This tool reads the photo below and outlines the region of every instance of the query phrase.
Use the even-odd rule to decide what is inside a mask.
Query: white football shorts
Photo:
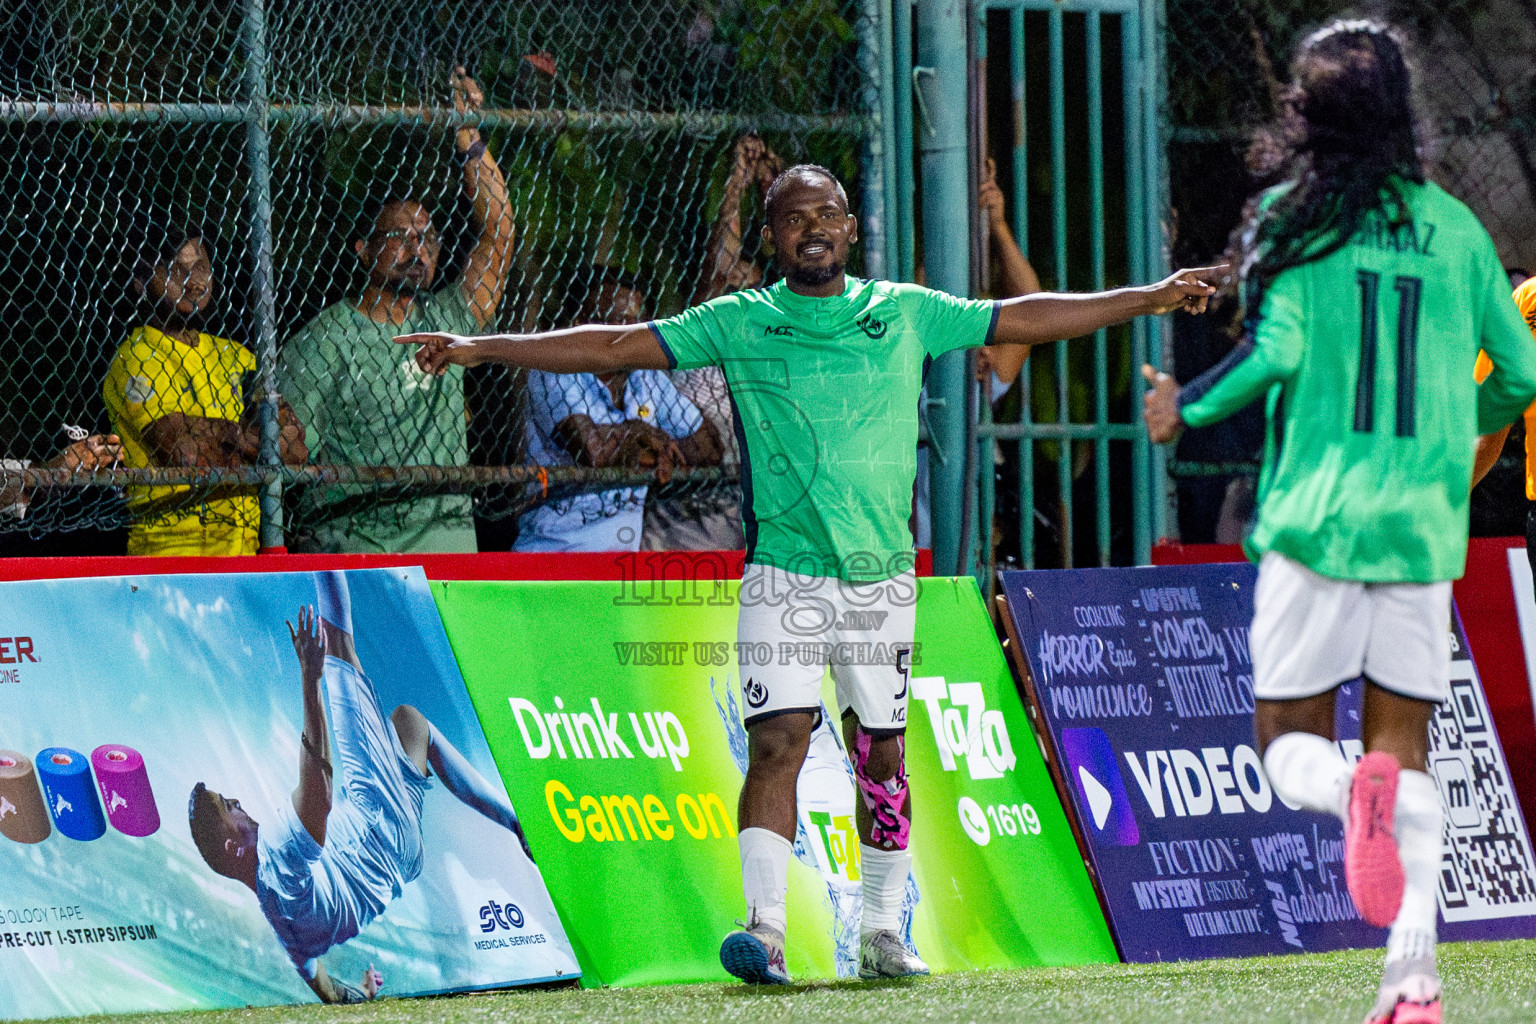
[[[916,577],[911,571],[876,583],[848,583],[833,577],[809,576],[751,563],[745,569],[740,590],[737,657],[746,726],[786,712],[818,713],[823,675],[830,665],[840,713],[853,712],[867,732],[877,736],[899,734],[905,730],[915,629]]]
[[[1319,695],[1363,675],[1382,688],[1407,697],[1440,703],[1449,697],[1451,582],[1425,584],[1366,583],[1328,578],[1272,550],[1260,562],[1251,635],[1255,697],[1265,700],[1293,700]]]

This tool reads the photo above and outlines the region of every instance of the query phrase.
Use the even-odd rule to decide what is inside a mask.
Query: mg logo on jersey
[[[752,708],[761,708],[766,702],[769,695],[766,686],[750,676],[743,688],[744,695],[747,702]]]
[[[871,339],[878,339],[884,336],[887,331],[887,322],[874,318],[870,313],[862,318],[856,321],[856,325]]]
[[[1004,718],[1000,710],[987,708],[984,692],[980,682],[959,682],[948,685],[944,677],[917,677],[910,680],[912,697],[925,703],[943,771],[957,771],[957,760],[963,759],[970,778],[974,780],[1001,778],[1017,764]]]

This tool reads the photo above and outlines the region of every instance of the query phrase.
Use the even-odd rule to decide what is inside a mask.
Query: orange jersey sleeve
[[[1525,442],[1526,460],[1525,472],[1526,480],[1526,497],[1536,502],[1536,403],[1524,413],[1526,432]],[[1514,292],[1513,298],[1527,324],[1536,335],[1536,277],[1523,282]],[[1487,357],[1480,353],[1479,367]],[[1483,370],[1483,377],[1489,371]],[[1484,378],[1478,377],[1479,382]]]

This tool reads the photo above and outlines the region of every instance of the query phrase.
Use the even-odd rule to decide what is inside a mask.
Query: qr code
[[[1482,920],[1536,913],[1536,861],[1483,692],[1462,641],[1450,668],[1451,697],[1433,715],[1430,728],[1430,765],[1441,791],[1446,817],[1446,842],[1440,881],[1441,908],[1446,922]]]

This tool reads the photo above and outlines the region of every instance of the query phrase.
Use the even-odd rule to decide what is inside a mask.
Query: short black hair
[[[224,853],[221,837],[216,828],[214,797],[200,780],[193,788],[189,798],[188,809],[189,827],[193,841],[205,861],[212,866]]]
[[[145,283],[152,278],[157,267],[170,267],[183,246],[190,241],[200,241],[208,251],[211,260],[214,252],[215,233],[211,226],[196,222],[184,223],[175,219],[166,211],[155,208],[142,208],[131,213],[127,227],[126,252],[133,255],[132,279]]]
[[[419,205],[431,215],[433,211],[431,205],[423,198],[407,192],[392,193],[367,196],[364,200],[354,227],[353,240],[369,240],[376,230],[378,219],[388,207],[412,203]]]
[[[558,313],[558,325],[563,326],[574,326],[587,302],[605,285],[621,288],[638,293],[647,301],[652,297],[652,281],[642,272],[631,272],[622,268],[593,264],[579,270],[566,291]]]
[[[845,189],[834,173],[826,167],[813,164],[799,164],[786,169],[774,178],[764,195],[764,205],[765,215],[771,225],[774,208],[781,194],[792,182],[814,176],[824,178],[832,183],[843,203],[845,213],[848,209],[848,201]]]

